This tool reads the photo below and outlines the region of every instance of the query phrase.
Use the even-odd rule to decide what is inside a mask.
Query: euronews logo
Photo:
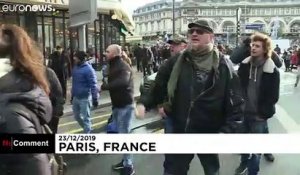
[[[55,8],[51,5],[30,5],[14,4],[6,4],[1,6],[1,11],[4,12],[50,12],[55,11]]]

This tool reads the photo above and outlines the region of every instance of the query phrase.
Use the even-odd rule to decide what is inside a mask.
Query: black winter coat
[[[267,119],[272,117],[275,113],[276,112],[275,108],[275,104],[276,104],[279,98],[280,76],[279,72],[275,65],[275,63],[271,60],[273,59],[267,59],[263,67],[263,72],[262,77],[261,84],[259,88],[258,101],[258,116],[263,119]],[[248,83],[249,83],[250,65],[250,58],[252,57],[248,57],[241,63],[238,71],[244,96],[246,98]]]
[[[52,114],[52,107],[49,98],[42,89],[32,84],[23,74],[16,71],[12,71],[0,78],[0,133],[7,133],[30,134],[37,134],[38,128],[35,127],[41,125],[36,122],[47,123],[51,120]],[[48,156],[45,154],[6,154],[4,155],[0,155],[0,165],[4,165],[5,170],[0,170],[1,173],[6,174],[7,171],[11,171],[11,175],[25,174],[36,175],[50,175],[50,167]],[[20,105],[26,108],[37,116],[32,116],[27,112],[18,107]],[[3,110],[8,109],[10,110]]]
[[[53,109],[53,116],[58,117],[62,116],[63,115],[64,103],[64,99],[63,95],[62,88],[58,79],[55,73],[52,69],[48,68],[46,68],[46,76],[47,76],[50,88],[50,93],[49,95],[50,99]]]
[[[109,64],[108,84],[106,84],[102,85],[102,89],[105,90],[109,90],[110,95],[113,108],[114,107],[116,107],[121,108],[128,105],[133,104],[134,100],[134,91],[133,74],[132,70],[127,63],[123,61],[120,57],[116,57],[109,61]]]
[[[193,79],[192,73],[193,67],[186,58],[183,62],[182,71],[179,77],[177,86],[184,90],[175,92],[175,96],[169,111],[168,107],[164,105],[163,106],[168,116],[172,118],[174,123],[174,133],[215,133],[222,132],[226,133],[239,132],[239,128],[242,120],[242,108],[243,101],[238,78],[233,70],[232,63],[221,56],[218,71],[218,73],[212,71],[208,80],[206,83],[206,90],[200,95],[196,95],[195,100],[191,99],[192,90],[191,90]],[[176,55],[168,60],[168,61],[161,66],[158,72],[152,92],[152,97],[154,97],[153,104],[160,105],[167,101],[167,85],[174,65],[179,55]]]

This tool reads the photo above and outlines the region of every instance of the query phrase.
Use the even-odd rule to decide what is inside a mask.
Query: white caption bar
[[[63,154],[114,154],[127,153],[150,154],[175,153],[300,153],[300,134],[56,134],[56,153]]]

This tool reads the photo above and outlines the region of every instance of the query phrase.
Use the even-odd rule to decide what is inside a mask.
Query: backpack
[[[13,106],[20,110],[24,111],[30,115],[33,123],[35,126],[38,135],[39,134],[53,134],[53,133],[49,126],[44,122],[39,117],[26,107],[23,105],[19,103],[13,103],[15,104],[10,104],[10,106]],[[66,173],[66,166],[67,166],[63,159],[64,158],[60,155],[56,155],[53,153],[49,153],[51,154],[47,154],[49,159],[49,163],[51,168],[51,175],[65,175]],[[13,108],[8,108],[8,110],[11,110]]]

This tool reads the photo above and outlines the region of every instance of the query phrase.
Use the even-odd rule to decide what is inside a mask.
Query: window
[[[94,27],[94,23],[91,23],[87,25],[88,39],[87,37],[88,44],[87,42],[88,48],[94,48],[95,46],[95,34]]]
[[[45,46],[46,52],[51,53],[52,53],[54,48],[53,43],[53,33],[52,18],[48,17],[45,17],[44,20],[45,36]]]
[[[0,23],[4,23],[4,13],[0,13]]]
[[[183,19],[183,24],[187,24],[188,22],[186,18]]]
[[[283,15],[283,8],[279,8],[279,15]]]
[[[207,16],[207,10],[206,9],[202,11],[202,15],[205,16]]]
[[[6,13],[4,19],[4,23],[13,24],[14,24],[18,25],[17,16],[17,14],[15,13]]]
[[[139,26],[139,31],[140,35],[143,30],[143,25],[141,23]]]
[[[270,15],[272,16],[275,15],[273,16],[277,15],[275,13],[274,8],[270,8]]]
[[[218,15],[220,16],[224,15],[224,9],[220,9],[217,11],[219,11]]]
[[[265,15],[271,15],[271,9],[270,8],[266,8],[265,11]]]
[[[218,15],[217,12],[217,10],[215,9],[213,9],[213,14],[214,16]]]
[[[254,16],[257,16],[258,10],[257,9],[253,9],[253,12]]]
[[[37,22],[38,32],[38,36],[37,41],[38,45],[41,50],[44,48],[43,39],[44,38],[43,35],[43,31],[42,33],[43,28],[42,19],[41,17],[37,17]]]
[[[55,46],[59,45],[60,46],[64,47],[63,32],[63,19],[61,18],[55,18]]]
[[[285,8],[285,15],[289,15],[291,11],[291,8]]]
[[[258,14],[261,15],[263,14],[263,10],[265,9],[258,9]]]
[[[151,31],[154,31],[154,22],[151,22]]]
[[[298,14],[299,14],[300,9],[298,8],[295,9],[297,15]]]
[[[258,13],[256,14],[261,15],[262,15],[262,9],[257,9],[257,11]]]
[[[274,13],[278,15],[278,8],[274,8]]]

